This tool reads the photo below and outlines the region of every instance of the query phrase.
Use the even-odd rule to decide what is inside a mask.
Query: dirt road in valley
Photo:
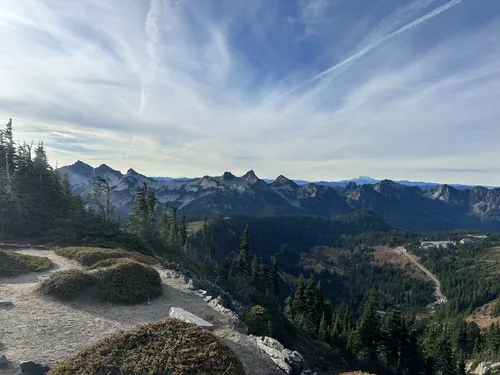
[[[417,261],[416,257],[409,253],[404,247],[401,246],[396,248],[396,252],[397,251],[405,256],[420,269],[435,283],[435,294],[437,299],[435,303],[437,304],[446,303],[448,298],[442,293],[440,281],[438,280],[434,274],[433,274],[425,267]]]

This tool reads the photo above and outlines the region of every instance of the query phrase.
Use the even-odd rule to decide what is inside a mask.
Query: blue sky
[[[132,168],[148,175],[188,176],[219,175],[228,170],[239,175],[252,168],[261,177],[285,176],[313,180],[336,180],[363,175],[385,178],[500,185],[500,2],[496,0],[183,0],[3,0],[0,7],[0,118],[13,117],[20,140],[44,139],[52,164],[65,165],[80,159],[94,165],[105,163],[121,171]]]

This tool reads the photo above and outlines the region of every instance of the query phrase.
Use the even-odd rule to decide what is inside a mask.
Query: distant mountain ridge
[[[359,185],[368,184],[374,184],[383,181],[366,176],[361,176],[350,180],[330,181],[318,181],[296,180],[291,180],[300,185],[304,185],[312,183],[319,185],[334,187],[344,187],[353,182]],[[402,180],[395,180],[394,182],[404,185],[417,187],[424,191],[443,184],[440,183],[416,181]],[[157,181],[170,181],[174,180],[181,181],[187,181],[197,179],[197,178],[184,177],[180,178],[166,177],[150,177]],[[476,185],[454,184],[448,184],[458,190],[471,189]],[[276,180],[270,179],[264,178],[263,180],[268,183],[272,183]],[[485,186],[486,188],[491,189],[495,188],[495,186]]]
[[[129,215],[137,187],[145,183],[154,191],[161,204],[178,202],[180,212],[192,217],[219,214],[238,214],[259,216],[268,215],[313,215],[331,218],[366,208],[377,213],[392,226],[420,230],[477,229],[491,231],[500,231],[500,188],[489,189],[482,187],[474,187],[460,190],[450,185],[438,185],[425,189],[415,186],[410,186],[389,180],[378,181],[365,177],[356,179],[359,183],[352,181],[342,181],[333,185],[327,185],[332,183],[299,183],[281,175],[271,182],[258,178],[252,169],[240,178],[227,171],[221,176],[207,176],[191,179],[176,179],[159,181],[141,174],[130,168],[125,175],[105,165],[94,168],[80,161],[58,170],[62,172],[67,172],[74,192],[86,196],[91,192],[93,179],[100,177],[106,179],[110,185],[113,204],[119,206],[118,212],[121,217]]]

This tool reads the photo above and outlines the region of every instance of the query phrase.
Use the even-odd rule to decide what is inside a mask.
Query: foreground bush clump
[[[130,304],[136,304],[144,302],[162,295],[162,284],[160,276],[156,270],[146,265],[141,264],[132,260],[120,262],[111,267],[99,268],[92,270],[74,270],[57,272],[53,274],[47,279],[42,282],[40,286],[40,291],[45,295],[63,300],[70,300],[78,297],[83,294],[87,294],[101,300],[117,303]]]
[[[48,270],[52,268],[53,264],[49,258],[30,255],[21,253],[0,251],[0,277],[6,277],[15,276],[31,272],[40,272]]]
[[[87,247],[69,247],[65,248],[60,248],[55,250],[55,253],[61,256],[78,261],[78,262],[87,267],[92,266],[101,261],[109,259],[130,258],[142,263],[149,264],[155,264],[157,263],[153,257],[148,256],[138,253],[123,250],[99,248]]]
[[[64,300],[70,300],[80,296],[83,292],[88,290],[96,284],[96,278],[92,275],[80,270],[69,270],[67,271],[61,271],[53,273],[50,277],[43,281],[40,286],[42,293],[48,296]]]
[[[148,266],[132,261],[117,264],[111,267],[101,269],[96,272],[97,280],[97,288],[99,296],[104,300],[117,303],[132,304],[144,302],[161,295],[162,293],[162,282],[160,276],[156,270]]]
[[[128,332],[111,336],[86,349],[77,352],[68,358],[60,362],[50,371],[48,375],[85,374],[161,375],[204,375],[208,374],[245,375],[244,369],[239,360],[229,347],[219,342],[213,334],[194,325],[177,319],[169,318],[158,322],[139,326]]]

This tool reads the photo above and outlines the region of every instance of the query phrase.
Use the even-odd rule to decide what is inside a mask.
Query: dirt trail
[[[40,280],[54,271],[83,268],[75,262],[59,256],[49,250],[21,250],[22,253],[49,257],[56,265],[55,269],[41,274],[33,273],[10,278],[0,278],[0,300],[13,302],[14,306],[9,308],[0,308],[0,352],[4,353],[13,364],[7,369],[0,370],[1,375],[18,375],[18,362],[30,360],[50,366],[76,350],[90,345],[109,334],[128,329],[137,324],[155,321],[168,316],[170,307],[181,307],[214,324],[214,333],[237,354],[249,375],[258,375],[281,374],[274,370],[276,366],[257,346],[248,336],[235,330],[231,319],[213,308],[190,290],[182,278],[174,278],[169,270],[159,270],[164,286],[164,295],[148,304],[129,306],[117,305],[80,299],[67,303],[63,303],[43,297],[35,291]]]
[[[435,294],[437,299],[435,303],[437,304],[446,303],[448,299],[444,295],[441,290],[441,286],[440,282],[435,275],[431,273],[428,269],[418,262],[416,258],[405,249],[405,248],[401,246],[396,248],[396,250],[408,258],[412,262],[428,276],[435,284]]]

